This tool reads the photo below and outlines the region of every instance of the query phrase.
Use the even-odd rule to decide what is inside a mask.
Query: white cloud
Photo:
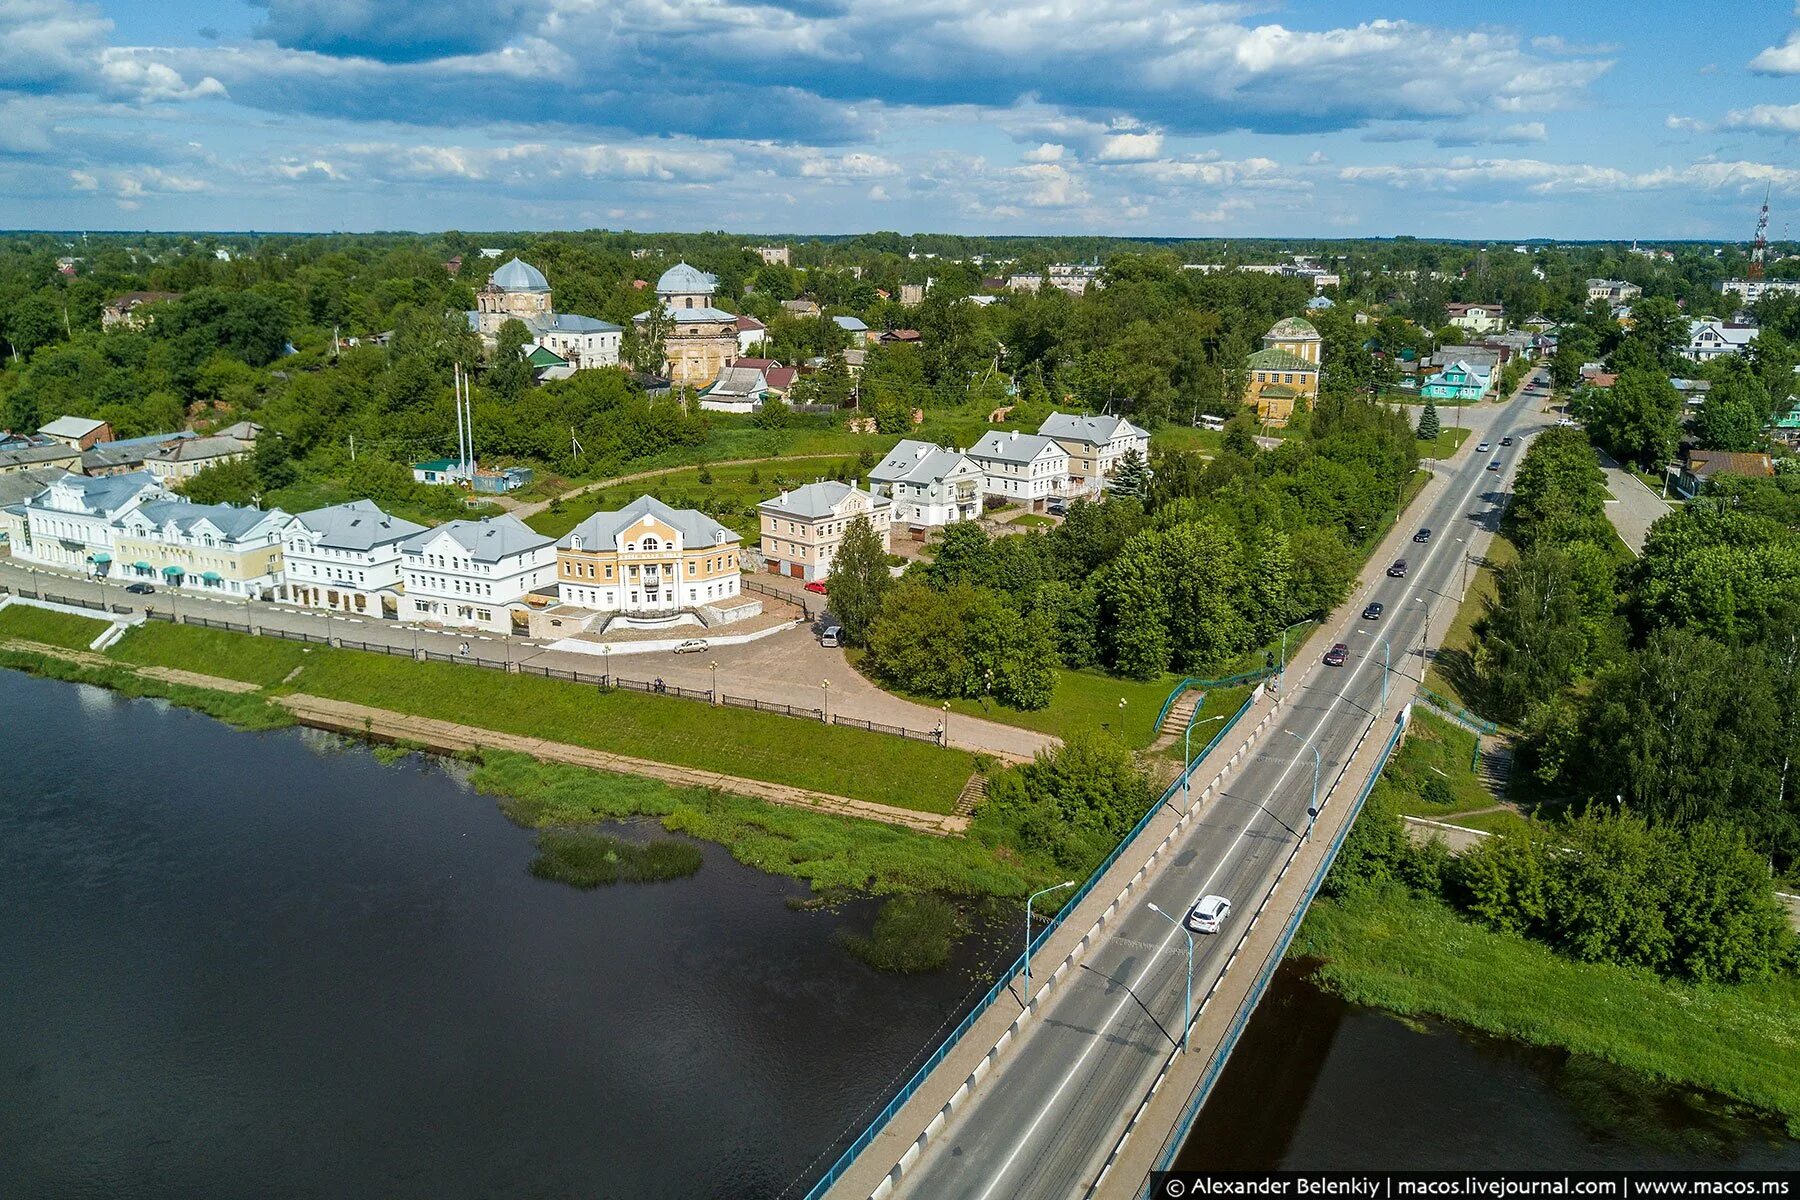
[[[177,71],[163,62],[152,60],[141,51],[109,49],[101,56],[99,64],[100,76],[105,92],[140,103],[151,103],[227,97],[226,88],[215,78],[207,76],[190,86]]]
[[[886,202],[892,199],[883,186],[878,184],[870,187],[866,193],[867,199],[873,202]]]
[[[96,177],[90,172],[79,170],[72,170],[68,173],[71,184],[76,190],[89,192],[96,191],[99,185]]]
[[[1060,143],[1045,142],[1032,149],[1025,151],[1021,156],[1022,161],[1029,163],[1045,163],[1061,161],[1066,153],[1066,147]]]
[[[1782,45],[1766,48],[1759,53],[1749,63],[1749,70],[1762,74],[1782,76],[1800,74],[1800,31],[1794,31]]]
[[[1665,119],[1665,127],[1671,130],[1686,132],[1704,132],[1708,130],[1707,124],[1699,119],[1670,113]]]
[[[1108,134],[1101,142],[1093,158],[1100,162],[1132,162],[1156,159],[1162,153],[1163,135],[1159,132],[1145,132]]]
[[[1722,127],[1789,136],[1800,135],[1800,104],[1782,106],[1766,104],[1729,112],[1722,123]]]
[[[1684,167],[1669,166],[1635,174],[1618,168],[1576,163],[1555,163],[1532,159],[1481,159],[1460,157],[1443,164],[1354,166],[1341,169],[1337,177],[1345,183],[1373,183],[1391,187],[1453,193],[1486,190],[1513,191],[1540,196],[1573,193],[1624,193],[1681,189],[1706,191],[1747,190],[1767,184],[1785,191],[1800,189],[1800,170],[1746,161],[1701,160]]]

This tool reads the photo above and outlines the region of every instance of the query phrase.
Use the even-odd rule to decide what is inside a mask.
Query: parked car
[[[821,595],[826,595],[828,590],[826,584],[822,581],[814,580],[806,583],[804,586],[805,591]]]
[[[841,646],[843,642],[843,631],[841,625],[831,624],[822,629],[819,640],[822,647],[833,648]]]
[[[1232,909],[1230,901],[1222,896],[1209,894],[1203,897],[1188,911],[1185,925],[1191,930],[1203,933],[1217,933]]]
[[[1049,515],[1066,516],[1068,509],[1067,502],[1059,498],[1053,498],[1046,502],[1045,510]]]
[[[1413,539],[1414,543],[1421,544],[1429,543],[1432,536],[1432,530],[1429,528],[1422,528],[1415,533]]]
[[[1343,643],[1335,643],[1326,653],[1323,660],[1325,665],[1337,667],[1346,664],[1348,653],[1348,646]]]
[[[128,593],[138,595],[146,595],[153,594],[155,590],[151,584],[143,582],[129,584],[124,590]]]
[[[1478,444],[1477,449],[1477,453],[1487,453],[1492,449],[1490,441],[1483,441]]]
[[[1502,468],[1501,460],[1497,459],[1493,459],[1488,465],[1487,470],[1493,472],[1499,472]]]
[[[678,654],[700,652],[708,650],[708,643],[703,639],[690,639],[676,645],[672,652]]]
[[[1379,620],[1384,611],[1384,607],[1382,603],[1378,602],[1371,602],[1364,609],[1362,615],[1363,619],[1372,621]]]
[[[1408,572],[1408,565],[1406,559],[1399,559],[1394,562],[1387,571],[1387,576],[1395,578],[1405,578]]]
[[[1500,445],[1503,447],[1510,447],[1514,445],[1514,439],[1510,434],[1501,438]]]

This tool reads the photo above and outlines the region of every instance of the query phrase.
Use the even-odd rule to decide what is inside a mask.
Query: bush
[[[961,913],[953,904],[936,895],[904,895],[887,900],[881,907],[870,936],[840,933],[839,940],[850,953],[874,969],[896,973],[916,973],[937,970],[946,965],[955,943],[968,929]]]
[[[529,867],[532,875],[586,889],[621,882],[668,880],[695,874],[704,861],[701,851],[690,843],[665,838],[639,845],[590,831],[544,830],[537,837],[538,854]]]

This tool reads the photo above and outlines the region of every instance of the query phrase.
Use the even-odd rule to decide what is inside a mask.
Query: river
[[[922,977],[883,976],[857,963],[833,941],[836,929],[870,914],[792,911],[805,886],[744,867],[710,844],[698,875],[671,882],[580,891],[529,876],[534,841],[446,766],[416,757],[385,767],[365,748],[300,730],[248,735],[182,709],[0,670],[0,719],[7,761],[0,784],[0,1197],[769,1197],[801,1194],[825,1165],[815,1161],[975,999],[1012,948],[967,941],[951,970]]]

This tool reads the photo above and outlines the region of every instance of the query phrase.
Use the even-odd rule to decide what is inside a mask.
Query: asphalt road
[[[1201,895],[1218,892],[1236,905],[1219,937],[1194,936],[1193,995],[1202,997],[1306,821],[1318,749],[1323,790],[1338,772],[1381,700],[1385,636],[1395,671],[1418,677],[1423,644],[1434,644],[1454,616],[1463,574],[1463,555],[1497,525],[1512,469],[1531,434],[1547,424],[1523,395],[1502,406],[1465,409],[1462,415],[1477,433],[1458,456],[1439,465],[1437,481],[1405,520],[1435,531],[1429,545],[1406,545],[1407,578],[1387,578],[1385,560],[1369,564],[1374,581],[1359,590],[1338,629],[1315,644],[1320,653],[1334,641],[1347,642],[1352,656],[1342,668],[1296,662],[1289,669],[1290,698],[1250,759],[1142,894],[1179,920]],[[1187,941],[1171,922],[1139,903],[1107,932],[1066,986],[1055,989],[1038,1019],[899,1183],[902,1195],[967,1200],[1076,1197],[1084,1194],[1170,1048],[1181,1037]],[[1356,614],[1372,599],[1387,609],[1379,622],[1362,621]],[[1475,454],[1472,442],[1494,440],[1495,454]],[[1497,449],[1505,433],[1520,439],[1513,448]],[[1485,469],[1497,454],[1505,468],[1498,475]]]

